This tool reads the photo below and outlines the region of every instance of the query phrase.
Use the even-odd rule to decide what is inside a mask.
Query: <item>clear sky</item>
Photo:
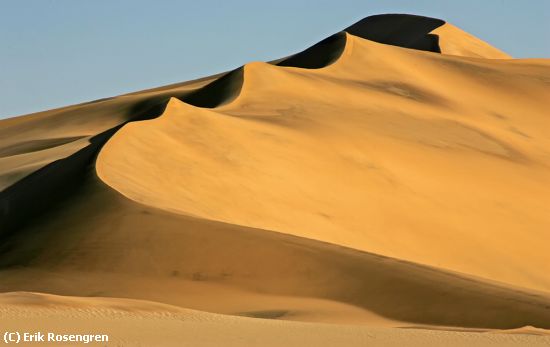
[[[273,59],[297,52],[369,15],[384,13],[412,13],[444,19],[516,57],[550,57],[550,0],[347,0],[212,1],[208,0],[183,1],[153,0],[0,0],[0,118],[34,112],[196,78],[228,70],[250,61]]]

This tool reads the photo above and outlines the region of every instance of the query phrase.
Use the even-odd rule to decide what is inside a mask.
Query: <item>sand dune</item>
[[[336,62],[322,69],[282,67],[256,62],[245,65],[238,78],[244,82],[237,98],[214,110],[198,108],[172,98],[163,116],[152,120],[128,124],[110,139],[99,154],[96,166],[99,178],[133,200],[167,210],[198,217],[282,232],[471,274],[491,279],[541,290],[549,290],[550,255],[538,238],[542,225],[550,225],[550,216],[546,207],[550,202],[549,160],[542,147],[534,146],[528,137],[540,139],[539,144],[549,143],[544,138],[546,111],[536,105],[543,105],[548,85],[538,79],[549,71],[546,65],[525,68],[519,62],[491,64],[423,53],[374,43],[348,35],[345,50]],[[506,97],[515,84],[530,91],[510,100]],[[510,259],[524,271],[502,267]],[[479,83],[479,70],[487,71],[483,84]],[[504,114],[508,119],[504,122],[492,114]],[[505,86],[494,88],[502,79],[507,81]],[[437,216],[422,211],[438,211]],[[374,71],[364,66],[377,66]]]
[[[420,324],[485,328],[514,328],[529,324],[550,329],[550,297],[546,294],[488,282],[484,280],[309,239],[299,238],[279,233],[183,216],[130,202],[91,176],[80,194],[61,207],[54,218],[42,221],[4,242],[0,288],[3,292],[19,290],[67,295],[121,297],[144,299],[213,312],[261,317],[265,315],[283,319],[407,326]]]
[[[201,79],[0,121],[0,292],[0,315],[6,328],[64,327],[63,332],[81,332],[90,321],[120,344],[176,345],[182,338],[194,345],[300,345],[305,342],[323,345],[424,345],[444,342],[449,345],[544,345],[550,325],[550,257],[546,249],[550,227],[550,145],[547,103],[550,78],[550,60],[513,58],[442,20],[411,15],[370,16],[298,54],[268,62],[251,62],[232,71]],[[162,342],[154,339],[160,326],[166,333]]]

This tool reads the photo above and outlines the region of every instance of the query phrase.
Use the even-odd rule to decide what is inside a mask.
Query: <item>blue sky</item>
[[[471,0],[452,1],[448,0],[397,0],[377,1],[359,0],[303,1],[297,0],[251,1],[88,0],[0,0],[0,118],[29,113],[201,77],[234,68],[250,61],[273,59],[297,52],[368,15],[383,13],[412,13],[444,19],[516,57],[550,57],[550,1],[546,0]]]

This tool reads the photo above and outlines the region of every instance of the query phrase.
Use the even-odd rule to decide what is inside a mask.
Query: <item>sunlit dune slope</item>
[[[320,69],[305,69],[251,62],[242,69],[242,87],[237,98],[228,94],[228,103],[214,109],[200,108],[172,99],[163,115],[157,119],[127,124],[110,139],[100,152],[96,166],[99,177],[127,197],[158,208],[197,217],[281,232],[462,272],[508,283],[543,290],[550,290],[550,256],[541,238],[546,238],[550,225],[550,160],[546,101],[550,76],[549,63],[545,61],[492,61],[446,56],[375,43],[348,34],[345,48],[336,63]]]
[[[464,31],[449,23],[445,23],[444,25],[435,29],[431,33],[438,36],[438,43],[441,53],[451,55],[480,58],[497,59],[507,59],[511,58],[509,55]]]

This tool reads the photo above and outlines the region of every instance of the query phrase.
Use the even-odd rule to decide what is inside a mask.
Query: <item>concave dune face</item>
[[[549,63],[544,61],[486,61],[435,54],[384,45],[347,34],[345,48],[336,62],[318,70],[253,63],[244,66],[240,96],[224,105],[211,109],[196,107],[172,98],[163,115],[157,119],[127,124],[110,139],[99,154],[96,165],[97,174],[104,182],[131,199],[161,209],[202,218],[285,233],[448,269],[534,289],[550,290],[550,256],[542,239],[550,226],[550,189],[548,121],[544,105],[548,96]]]

